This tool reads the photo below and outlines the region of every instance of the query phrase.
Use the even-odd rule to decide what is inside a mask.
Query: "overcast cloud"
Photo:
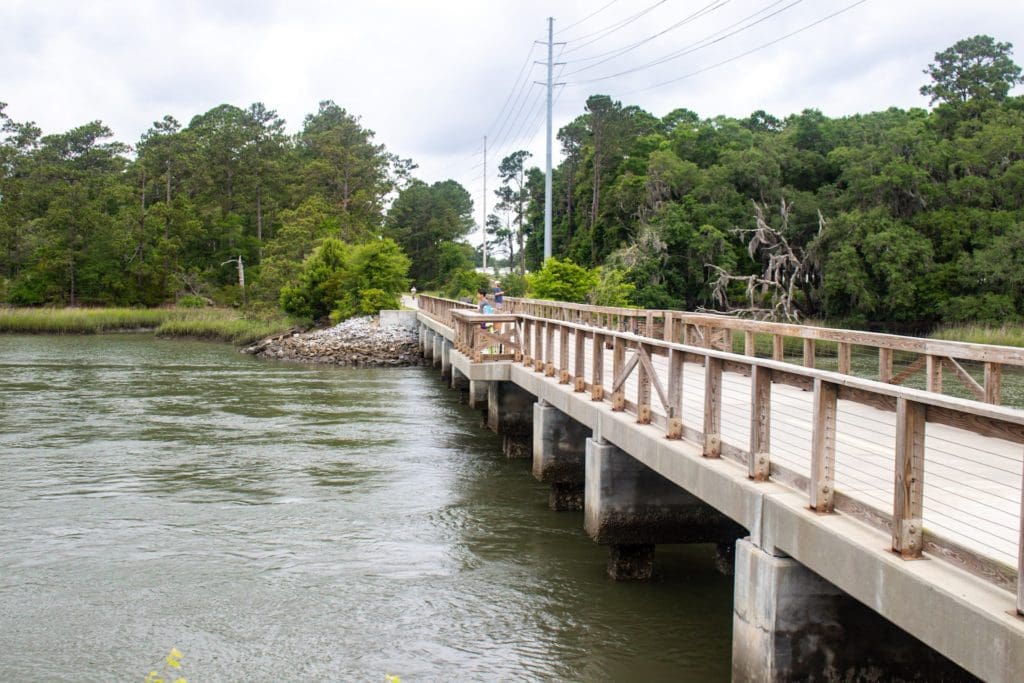
[[[935,53],[965,37],[984,33],[1017,46],[1016,62],[1024,64],[1024,17],[1017,2],[1006,0],[864,0],[769,0],[567,0],[563,2],[475,0],[429,2],[422,0],[291,2],[227,0],[165,2],[5,0],[0,7],[0,98],[12,119],[36,121],[46,133],[59,132],[98,118],[111,127],[118,139],[133,145],[152,123],[169,113],[183,122],[224,102],[244,107],[259,100],[280,113],[295,133],[321,100],[331,99],[358,116],[390,150],[421,165],[417,174],[429,182],[454,176],[480,200],[482,136],[489,135],[490,188],[499,156],[524,147],[543,165],[541,87],[532,85],[506,119],[501,114],[523,63],[546,58],[546,47],[536,46],[528,59],[533,41],[546,38],[546,17],[554,16],[561,74],[554,120],[555,130],[579,114],[588,95],[601,92],[659,115],[684,106],[707,118],[717,115],[745,116],[760,108],[780,117],[814,107],[831,116],[929,104],[917,89],[928,80],[922,72]],[[693,45],[760,11],[763,23],[655,67],[591,83],[581,82],[625,71]],[[796,31],[847,7],[847,11],[769,46],[715,68],[707,68]],[[628,52],[614,53],[697,14],[691,20]],[[545,68],[532,64],[524,81],[542,80]],[[615,30],[602,32],[651,7],[650,12]],[[593,56],[611,52],[611,59],[595,66]]]

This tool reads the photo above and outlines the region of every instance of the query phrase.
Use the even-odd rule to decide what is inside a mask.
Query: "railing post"
[[[559,326],[559,384],[568,384],[570,379],[569,362],[569,329],[566,325]]]
[[[748,466],[748,476],[755,481],[768,481],[770,473],[771,380],[771,369],[756,365],[751,367],[751,395],[750,452]]]
[[[651,418],[651,379],[647,371],[647,366],[642,362],[637,365],[638,378],[637,389],[637,423],[642,424],[650,424]],[[650,347],[646,344],[640,344],[637,349],[637,353],[646,354],[650,359]]]
[[[883,383],[891,383],[893,376],[893,349],[885,348],[879,347],[879,381]]]
[[[592,339],[592,387],[591,398],[595,401],[602,401],[604,398],[603,375],[604,359],[604,345],[605,341],[604,336],[595,329]]]
[[[756,342],[755,333],[752,331],[744,331],[744,355],[749,356],[756,356]]]
[[[524,366],[528,367],[532,365],[531,332],[535,322],[531,319],[523,318],[523,338],[521,341],[523,360],[522,361]]]
[[[574,392],[585,392],[585,350],[586,336],[583,330],[577,329],[573,332],[575,345],[574,374]]]
[[[942,357],[930,355],[926,355],[926,362],[927,391],[942,393],[943,369],[943,362]]]
[[[851,344],[844,342],[839,342],[837,351],[838,359],[838,372],[842,374],[851,374],[852,364]]]
[[[772,359],[778,361],[784,361],[784,336],[775,333],[772,338]]]
[[[677,349],[670,349],[669,353],[668,406],[666,437],[670,439],[682,439],[683,427],[682,416],[684,373],[684,352]]]
[[[803,341],[803,366],[809,368],[815,368],[816,357],[815,340],[806,338]]]
[[[816,378],[814,382],[812,443],[810,489],[810,507],[820,513],[831,513],[834,507],[834,483],[836,440],[837,406],[837,386]]]
[[[545,322],[545,355],[544,374],[548,377],[553,377],[555,372],[554,355],[554,325],[553,321],[549,320]]]
[[[620,337],[616,336],[614,339],[612,373],[612,382],[616,382],[619,378],[624,366],[625,356],[625,341]],[[619,389],[613,393],[612,400],[612,411],[621,411],[625,410],[625,381],[619,388]]]
[[[984,380],[985,402],[997,405],[1001,403],[1001,364],[993,362],[987,362],[984,366]]]
[[[723,364],[721,359],[708,356],[705,359],[704,416],[704,437],[703,456],[710,458],[718,458],[721,454],[721,407],[722,373]]]
[[[897,403],[895,456],[895,477],[892,548],[895,552],[899,552],[904,559],[912,559],[921,557],[923,542],[922,524],[923,510],[923,491],[926,409],[924,405],[899,397]]]
[[[534,328],[534,372],[541,372],[544,368],[544,359],[547,351],[544,347],[544,332],[548,326],[547,320],[542,323],[538,321]]]
[[[1018,524],[1020,528],[1018,551],[1018,574],[1017,585],[1016,610],[1018,614],[1024,616],[1024,495],[1022,495],[1020,516],[1018,518]],[[1024,478],[1022,478],[1022,491],[1024,491]]]
[[[674,333],[674,314],[670,311],[665,311],[663,319],[664,323],[663,334],[663,340],[669,342],[675,342]]]

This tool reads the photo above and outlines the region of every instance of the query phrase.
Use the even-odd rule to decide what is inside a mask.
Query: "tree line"
[[[1022,78],[1009,44],[974,35],[935,55],[922,90],[934,108],[897,109],[832,118],[813,108],[781,119],[759,110],[744,118],[704,118],[683,107],[660,117],[600,94],[588,98],[583,113],[558,131],[563,158],[553,173],[553,252],[560,260],[535,282],[535,291],[575,292],[577,298],[661,308],[729,310],[779,318],[826,318],[854,324],[1018,320],[1024,312],[1024,99],[1008,93]],[[0,115],[0,301],[18,305],[157,305],[185,298],[283,307],[298,315],[348,315],[386,303],[408,284],[459,296],[487,281],[474,271],[481,254],[465,241],[474,226],[472,198],[455,180],[427,183],[414,177],[415,164],[387,150],[357,116],[327,100],[290,136],[281,117],[260,102],[244,109],[223,104],[182,124],[169,115],[151,126],[133,148],[117,141],[99,120],[56,135]],[[517,274],[502,278],[507,294],[526,292],[525,272],[542,270],[544,175],[518,150],[500,161],[497,200],[485,226],[491,254]],[[587,287],[553,287],[553,281],[573,270]],[[237,275],[244,263],[245,288]]]
[[[897,109],[833,118],[811,109],[780,119],[760,110],[744,118],[720,116],[705,120],[683,107],[660,117],[600,94],[588,98],[584,113],[557,132],[564,159],[553,172],[553,253],[630,285],[629,302],[651,308],[734,310],[781,318],[824,318],[856,324],[1018,320],[1024,313],[1024,98],[1008,95],[1021,80],[1021,69],[1011,60],[1011,45],[975,35],[939,53],[924,72],[931,78],[921,89],[935,108]],[[526,245],[511,258],[532,270],[541,267],[543,240],[543,174],[527,169],[522,187],[506,181],[489,222],[495,247],[510,243],[498,228],[518,230]],[[526,200],[522,210],[502,193]],[[513,154],[501,164],[519,165]]]

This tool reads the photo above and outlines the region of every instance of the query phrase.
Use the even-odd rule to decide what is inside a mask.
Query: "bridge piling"
[[[451,368],[450,389],[462,392],[469,392],[470,380],[459,370],[453,366]]]
[[[442,337],[440,359],[441,375],[442,379],[450,379],[452,372],[452,368],[450,358],[450,353],[452,349],[452,343]]]
[[[431,360],[434,367],[439,367],[442,363],[442,352],[443,346],[446,341],[442,335],[437,334],[433,335],[432,344]]]
[[[488,427],[493,431],[503,436],[503,450],[507,458],[530,458],[532,453],[533,405],[536,399],[533,395],[511,381],[493,381],[488,383],[487,405],[488,415]]]
[[[736,683],[808,680],[907,681],[977,681],[975,677],[791,558],[775,556],[761,549],[748,539],[740,539],[736,546],[732,662],[732,681]]]
[[[587,439],[592,436],[592,430],[541,399],[533,406],[533,460],[532,473],[537,480],[551,485],[549,504],[553,511],[583,510],[584,476],[584,465]]]
[[[669,543],[731,543],[746,533],[740,526],[685,490],[665,478],[616,446],[598,437],[586,439],[584,514],[584,529],[597,543],[610,546],[608,569],[609,576],[616,580],[646,579],[652,576],[655,545]]]

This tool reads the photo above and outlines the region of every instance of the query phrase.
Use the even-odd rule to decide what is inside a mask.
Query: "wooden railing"
[[[456,350],[465,355],[475,362],[506,360],[518,360],[521,356],[521,325],[515,315],[507,314],[482,314],[476,311],[453,308],[450,312],[451,326],[455,333],[453,344]]]
[[[884,383],[901,384],[916,373],[924,371],[927,391],[942,393],[944,370],[959,381],[975,399],[994,404],[1002,403],[1002,366],[1024,367],[1024,349],[792,324],[763,322],[719,315],[690,313],[678,311],[617,308],[518,298],[505,298],[508,311],[632,333],[690,345],[729,351],[733,350],[733,334],[743,334],[743,355],[755,356],[757,336],[765,335],[771,338],[771,358],[783,361],[787,339],[799,340],[802,366],[814,368],[820,341],[835,351],[837,371],[842,374],[853,374],[852,355],[854,347],[865,347],[877,354],[878,364],[877,379]],[[897,351],[918,356],[898,372],[894,372],[894,357]],[[962,360],[983,364],[981,382],[963,367]]]
[[[926,448],[930,425],[945,425],[980,439],[986,436],[1024,446],[1024,411],[982,403],[784,362],[595,326],[595,318],[570,321],[524,313],[525,304],[517,299],[515,314],[484,315],[442,306],[455,332],[457,349],[476,361],[513,360],[566,384],[595,401],[609,401],[613,410],[635,415],[638,424],[655,426],[669,439],[687,438],[701,444],[704,457],[733,459],[744,465],[752,481],[776,481],[806,493],[809,507],[824,515],[840,510],[890,534],[892,550],[907,559],[918,559],[924,552],[952,563],[1015,594],[1017,612],[1024,616],[1024,502],[1016,513],[1016,568],[925,527],[925,475],[931,446]],[[892,473],[889,483],[892,496],[892,513],[861,503],[856,492],[836,488],[837,442],[845,428],[838,409],[849,402],[894,414],[896,430],[891,447]],[[811,392],[812,427],[806,447],[810,465],[803,472],[773,461],[772,432],[772,402],[780,384]],[[749,378],[750,420],[745,444],[728,443],[722,439],[723,374],[738,373]],[[774,334],[841,335],[842,331],[717,319],[704,316],[671,315],[671,324],[695,325],[714,330],[720,321],[744,332],[768,329]],[[703,368],[703,402],[699,415],[684,413],[684,367],[694,364]],[[846,343],[875,341],[884,350],[903,343],[899,337],[853,333]],[[957,346],[912,339],[933,356],[965,352]],[[599,315],[618,315],[630,323],[649,325],[648,312],[610,313],[605,308]],[[998,483],[1022,490],[1020,458],[1016,458],[1016,484]],[[983,525],[984,518],[964,516],[963,525]],[[554,306],[559,314],[578,309]],[[606,351],[610,349],[610,367],[606,367]],[[1001,352],[992,357],[1004,362]]]
[[[473,304],[445,298],[421,294],[416,298],[418,310],[445,325],[449,327],[453,327],[451,313],[455,310],[476,310],[477,306]]]

